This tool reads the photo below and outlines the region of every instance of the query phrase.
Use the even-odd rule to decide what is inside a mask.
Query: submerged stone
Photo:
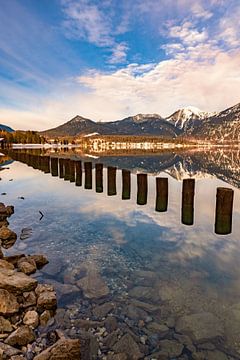
[[[205,312],[206,313],[201,313],[184,316],[178,319],[176,326],[176,331],[180,333],[185,333],[190,335],[197,342],[201,342],[218,337],[223,337],[223,327],[219,320],[216,316],[211,313]]]

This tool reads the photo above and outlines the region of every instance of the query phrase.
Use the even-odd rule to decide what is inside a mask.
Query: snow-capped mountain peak
[[[186,130],[193,126],[193,124],[197,121],[205,119],[215,115],[217,113],[205,112],[197,108],[192,106],[189,106],[178,110],[168,117],[165,119],[175,125],[178,128]]]

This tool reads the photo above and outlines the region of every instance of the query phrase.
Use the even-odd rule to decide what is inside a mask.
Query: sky
[[[15,129],[43,130],[62,124],[78,114],[96,121],[112,121],[140,113],[157,113],[165,117],[182,107],[195,106],[204,111],[221,111],[240,102],[240,0],[234,0],[58,0],[0,0],[0,123],[11,126]]]

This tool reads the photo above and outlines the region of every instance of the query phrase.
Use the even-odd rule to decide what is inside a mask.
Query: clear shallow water
[[[59,294],[59,307],[65,310],[72,323],[58,321],[67,332],[78,332],[81,327],[77,320],[89,318],[93,320],[100,320],[93,312],[95,306],[108,302],[114,303],[114,307],[111,311],[123,332],[133,331],[137,338],[146,337],[145,346],[138,340],[141,350],[146,356],[161,351],[164,339],[170,340],[176,349],[176,341],[184,347],[181,352],[173,351],[170,357],[218,359],[240,359],[240,269],[239,265],[240,247],[239,225],[240,221],[240,189],[229,184],[238,185],[238,163],[217,164],[215,155],[209,154],[209,164],[205,159],[203,168],[196,160],[206,158],[206,154],[181,158],[179,154],[170,154],[163,157],[112,158],[92,159],[93,164],[92,191],[84,188],[85,177],[83,168],[83,186],[78,187],[68,181],[46,174],[19,161],[14,161],[7,165],[8,170],[1,171],[1,192],[8,193],[1,196],[1,201],[15,206],[15,213],[10,219],[10,227],[20,235],[22,228],[32,228],[32,235],[24,241],[19,239],[7,253],[46,253],[51,263],[37,274],[40,280],[54,282]],[[216,198],[216,189],[223,186],[234,190],[234,202],[231,233],[227,235],[217,235],[214,230]],[[103,297],[87,298],[75,288],[63,289],[59,284],[74,285],[85,276],[89,268],[94,269],[108,286],[109,292]],[[190,175],[195,178],[194,225],[188,226],[181,223],[182,192],[182,178]],[[95,193],[95,162],[118,167],[116,178],[116,196],[107,196],[107,168],[103,168],[103,193]],[[155,212],[156,177],[168,177],[168,208],[166,212]],[[136,172],[148,172],[148,192],[146,205],[137,205],[137,179]],[[122,167],[131,169],[131,200],[122,200]],[[190,344],[186,345],[186,339],[179,339],[179,333],[188,336]],[[156,329],[156,323],[167,327],[168,331]],[[112,349],[106,348],[101,356]],[[77,153],[70,156],[77,159]],[[42,220],[39,211],[44,214]]]

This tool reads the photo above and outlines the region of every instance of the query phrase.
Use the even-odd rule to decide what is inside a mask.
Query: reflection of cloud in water
[[[155,213],[155,176],[148,176],[148,183],[149,189],[147,206],[136,206],[136,176],[131,174],[131,200],[121,201],[121,172],[117,171],[117,196],[107,197],[106,169],[104,169],[104,194],[96,194],[95,190],[84,190],[60,179],[55,178],[32,169],[21,163],[15,162],[10,165],[10,171],[3,174],[3,181],[12,178],[18,180],[14,182],[6,182],[5,186],[9,189],[8,202],[16,201],[18,195],[26,196],[27,202],[17,202],[17,209],[28,212],[27,207],[45,204],[47,212],[52,213],[60,211],[72,212],[81,215],[81,221],[97,222],[104,227],[104,232],[116,243],[123,246],[133,247],[144,257],[144,251],[148,248],[147,257],[151,251],[154,257],[154,250],[163,251],[165,257],[173,263],[188,266],[189,262],[211,262],[211,268],[215,267],[222,272],[234,274],[239,274],[237,258],[239,254],[239,234],[237,234],[237,225],[240,221],[240,191],[235,189],[233,228],[233,234],[223,237],[215,235],[213,231],[215,216],[215,199],[217,186],[226,186],[224,182],[214,179],[204,179],[196,181],[194,226],[188,227],[181,224],[181,199],[182,183],[169,177],[169,204],[167,213]],[[160,176],[166,176],[163,172]],[[95,185],[93,181],[93,189],[95,189]],[[44,189],[43,194],[40,189]],[[93,180],[95,180],[94,171]]]

